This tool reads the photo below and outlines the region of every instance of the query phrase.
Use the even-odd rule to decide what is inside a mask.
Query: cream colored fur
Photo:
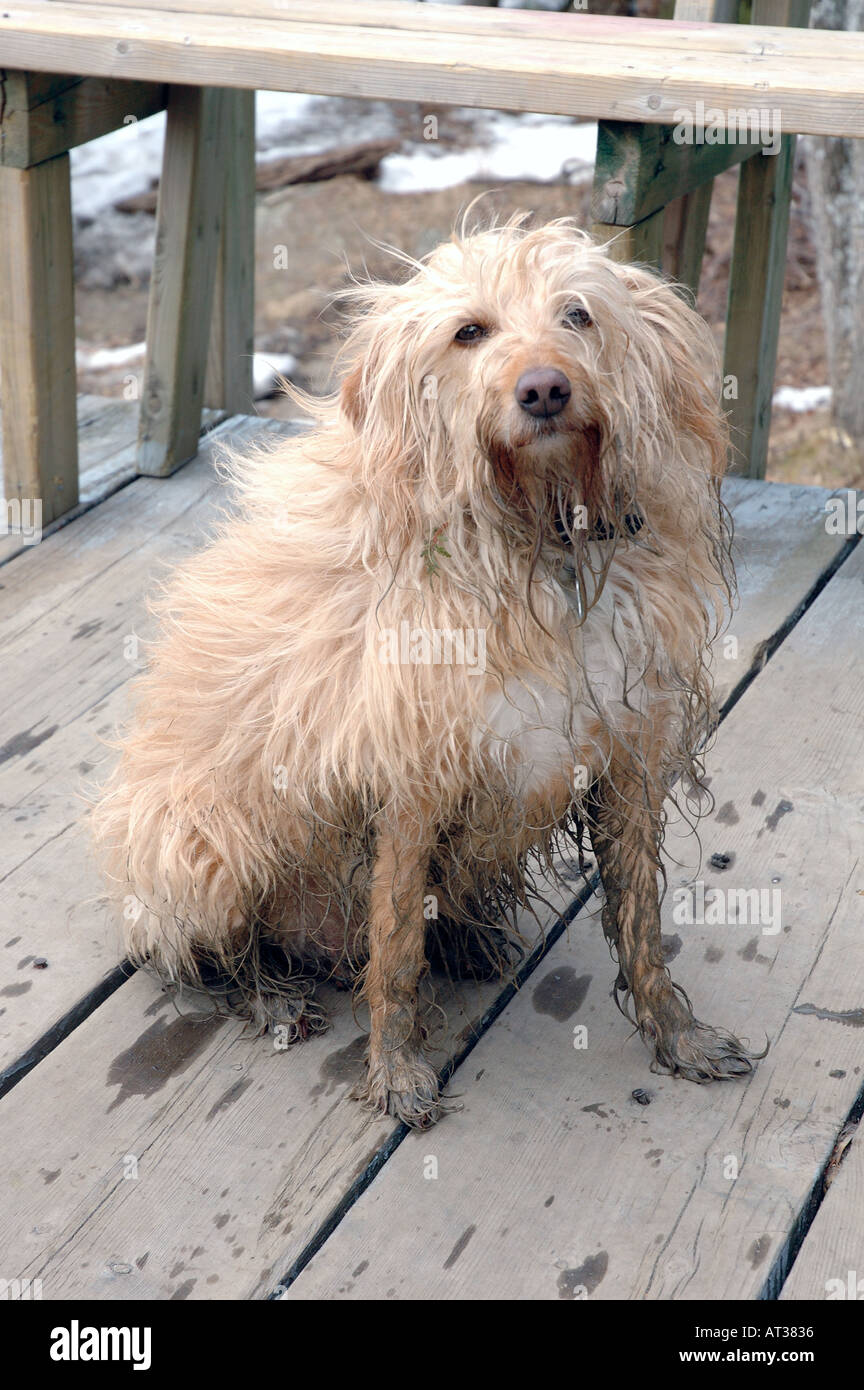
[[[717,401],[717,364],[709,331],[676,290],[645,269],[617,264],[567,220],[535,228],[518,222],[453,238],[396,283],[361,287],[339,395],[306,404],[316,417],[315,429],[230,462],[237,506],[210,546],[176,569],[157,605],[160,630],[115,769],[94,812],[96,835],[132,954],[177,979],[197,979],[202,955],[236,973],[248,958],[253,932],[284,947],[296,969],[361,968],[368,954],[369,880],[390,843],[439,886],[451,913],[494,893],[502,880],[514,901],[524,896],[526,866],[576,814],[591,818],[573,769],[587,766],[591,783],[627,762],[662,794],[694,754],[709,708],[704,656],[726,593],[727,540],[718,492],[727,441]],[[412,628],[484,632],[486,673],[470,673],[464,664],[384,663],[380,634],[407,621]],[[533,364],[559,367],[572,383],[572,398],[553,428],[538,427],[514,401],[515,382]],[[462,324],[485,329],[476,344],[454,341]],[[392,1075],[372,1099],[394,1109]],[[402,925],[395,887],[390,931],[397,946]],[[575,305],[591,316],[581,327],[566,315]],[[373,1053],[376,1015],[396,1006],[373,1001]],[[589,524],[569,528],[581,506]]]

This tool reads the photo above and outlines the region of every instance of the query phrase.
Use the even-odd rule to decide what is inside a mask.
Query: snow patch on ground
[[[436,150],[434,142],[419,143],[402,152],[385,157],[380,167],[379,182],[384,191],[392,193],[413,193],[436,190],[472,181],[555,181],[562,177],[580,181],[590,177],[593,169],[597,136],[596,123],[575,124],[569,118],[521,114],[471,112],[480,142],[460,151]]]
[[[415,139],[405,139],[401,151],[383,160],[378,181],[385,192],[402,194],[437,190],[472,181],[504,182],[511,180],[553,181],[563,177],[577,183],[591,176],[596,144],[596,124],[575,124],[570,118],[458,108],[451,111],[448,140],[425,140],[428,124],[418,106]],[[118,283],[147,284],[154,252],[155,218],[144,212],[128,214],[116,211],[116,202],[150,191],[160,177],[165,125],[165,112],[116,130],[71,152],[77,282],[88,289],[109,289]],[[369,140],[398,139],[404,132],[390,103],[262,91],[256,94],[256,148],[258,162],[322,152]]]
[[[79,347],[76,353],[76,364],[79,370],[89,373],[119,373],[126,367],[140,367],[145,359],[146,344],[141,342],[132,345],[115,348],[95,348]],[[279,377],[290,378],[297,367],[297,359],[290,354],[266,352],[253,354],[253,391],[255,400],[266,398],[276,393],[280,389]]]
[[[830,407],[832,394],[831,387],[826,385],[822,386],[801,388],[789,386],[784,386],[775,391],[772,402],[774,407],[786,409],[799,413],[809,412]]]
[[[418,114],[416,141],[407,140],[402,151],[383,160],[380,179],[384,191],[401,193],[438,189],[473,180],[532,180],[547,182],[563,176],[578,179],[587,178],[593,166],[596,144],[596,123],[575,124],[570,118],[463,109],[450,113],[465,126],[464,148],[440,147],[424,138],[422,114]],[[399,137],[399,127],[389,103],[260,91],[256,96],[256,150],[259,161],[316,153],[369,140]],[[73,209],[79,229],[111,215],[115,203],[149,190],[159,178],[164,140],[165,112],[116,130],[71,152]],[[133,224],[127,219],[122,225],[129,234]]]
[[[77,222],[86,224],[98,217],[120,200],[148,191],[160,177],[164,141],[165,113],[160,112],[141,121],[131,121],[125,126],[71,151],[73,211]],[[273,92],[257,92],[256,97],[256,151],[269,159],[291,154],[313,153],[332,144],[349,143],[343,121],[340,126],[328,104],[339,99]]]
[[[95,371],[115,370],[144,360],[146,344],[142,342],[123,347],[90,349],[80,346],[76,352],[76,363],[79,369],[90,372]]]
[[[280,388],[279,376],[289,379],[297,367],[297,359],[290,354],[270,353],[255,353],[253,360],[253,380],[254,396],[256,400],[270,396],[278,392]]]
[[[331,151],[367,141],[386,139],[402,142],[400,151],[382,161],[378,184],[385,193],[415,193],[442,189],[477,180],[499,184],[517,180],[548,182],[564,178],[574,183],[590,178],[596,148],[596,125],[563,117],[451,107],[438,140],[423,137],[440,131],[421,105],[259,91],[256,95],[256,158],[261,162]],[[71,151],[76,281],[83,288],[108,291],[118,284],[147,285],[151,273],[155,241],[155,218],[147,212],[122,213],[115,204],[149,191],[159,181],[164,143],[165,112],[127,125]],[[117,374],[123,364],[106,360],[104,365],[82,364],[82,370]]]
[[[164,136],[165,113],[161,112],[142,121],[131,121],[126,126],[70,151],[73,213],[77,224],[86,226],[112,207],[118,200],[137,195],[148,190],[160,174]]]

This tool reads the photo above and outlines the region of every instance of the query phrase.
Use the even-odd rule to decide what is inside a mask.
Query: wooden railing
[[[568,114],[601,120],[594,213],[598,230],[615,235],[618,254],[656,261],[696,286],[712,176],[743,160],[726,344],[726,373],[738,377],[738,400],[729,400],[742,469],[756,476],[764,470],[795,131],[864,136],[864,36],[776,26],[802,24],[806,0],[753,0],[754,25],[682,22],[702,10],[699,0],[681,0],[674,22],[354,0],[154,0],[144,5],[45,0],[12,0],[0,9],[0,360],[5,496],[42,497],[44,524],[77,504],[73,288],[68,149],[166,105],[168,122],[148,323],[147,369],[141,404],[140,471],[167,475],[195,453],[204,402],[233,411],[251,408],[254,89],[261,88]],[[697,112],[702,107],[780,112],[784,144],[774,159],[747,145],[676,145],[669,132],[682,108]]]

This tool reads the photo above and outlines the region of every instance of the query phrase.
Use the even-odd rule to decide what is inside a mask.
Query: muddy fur
[[[660,1069],[698,1081],[748,1072],[753,1056],[733,1037],[698,1023],[661,959],[659,902],[665,798],[700,786],[699,750],[712,721],[706,655],[730,592],[729,529],[718,491],[728,442],[717,400],[717,361],[710,333],[679,292],[643,268],[620,265],[566,220],[539,228],[519,218],[502,227],[460,233],[393,284],[358,287],[341,391],[325,401],[304,400],[316,428],[226,463],[236,501],[209,547],[176,569],[156,605],[160,628],[115,769],[94,810],[96,839],[131,954],[171,981],[204,985],[225,1006],[295,1042],[326,1026],[314,986],[323,979],[358,990],[370,1013],[366,1103],[422,1127],[440,1113],[439,1086],[418,1019],[418,987],[431,962],[455,977],[515,970],[526,946],[516,928],[556,873],[556,857],[590,836],[605,887],[604,929],[619,964],[618,991]],[[565,374],[571,394],[555,415],[532,416],[516,398],[522,374],[543,367]],[[446,660],[412,659],[393,638],[406,623],[410,632],[451,634]],[[453,632],[482,637],[482,663],[452,643]]]

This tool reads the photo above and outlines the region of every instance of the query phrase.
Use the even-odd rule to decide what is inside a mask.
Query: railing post
[[[217,257],[223,207],[222,140],[225,92],[218,88],[183,86],[169,88],[163,166],[158,198],[156,244],[148,307],[146,368],[139,423],[138,469],[142,474],[167,475],[196,455],[200,431]]]
[[[732,435],[732,458],[729,471],[754,478],[765,478],[784,279],[791,190],[794,173],[796,136],[783,135],[777,155],[758,154],[744,164],[740,174],[735,233],[728,293],[723,378],[735,380],[738,395],[729,401],[729,419]],[[752,23],[807,27],[810,0],[753,0]]]
[[[0,394],[2,398],[3,487],[5,500],[40,500],[43,526],[78,504],[78,489],[74,292],[69,156],[65,153],[26,168],[0,167]]]
[[[205,389],[205,404],[232,414],[251,414],[254,408],[253,381],[255,246],[255,91],[231,90],[223,92],[223,158],[224,196]]]

